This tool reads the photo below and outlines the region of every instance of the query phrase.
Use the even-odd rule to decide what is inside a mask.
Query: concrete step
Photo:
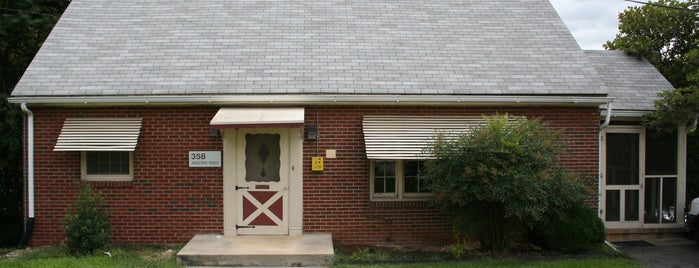
[[[177,254],[177,262],[189,266],[213,266],[236,267],[327,267],[332,265],[334,254],[331,234],[307,234],[296,236],[237,236],[207,235],[197,235],[188,242]]]
[[[674,228],[632,228],[616,229],[606,228],[606,234],[607,240],[612,242],[625,241],[644,240],[649,239],[672,238],[682,237],[684,232],[684,227],[676,227]]]

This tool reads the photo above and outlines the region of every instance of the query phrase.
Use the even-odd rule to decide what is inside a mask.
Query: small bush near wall
[[[80,189],[79,196],[75,204],[75,207],[70,209],[63,222],[63,229],[66,235],[66,243],[69,253],[73,255],[80,255],[91,254],[96,250],[104,247],[108,244],[111,234],[111,229],[109,219],[109,214],[103,208],[105,202],[100,193],[94,190],[88,184],[83,184]]]
[[[555,212],[546,223],[539,225],[533,229],[533,233],[530,237],[534,243],[546,249],[562,251],[568,253],[577,253],[589,249],[594,245],[603,242],[606,236],[603,222],[590,208],[579,205],[575,205],[563,211]]]

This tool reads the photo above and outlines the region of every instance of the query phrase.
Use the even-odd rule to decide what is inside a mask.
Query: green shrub
[[[80,255],[91,254],[96,250],[104,247],[108,244],[111,234],[111,229],[109,219],[109,213],[103,209],[104,204],[104,200],[97,191],[93,190],[89,185],[83,184],[80,188],[79,196],[75,204],[74,208],[69,208],[63,222],[63,230],[66,236],[66,245],[69,253],[73,255]]]
[[[596,244],[603,242],[605,239],[605,228],[602,221],[593,210],[582,205],[575,205],[563,211],[555,213],[546,223],[540,225],[533,229],[533,237],[537,237],[536,241],[531,241],[546,249],[562,251],[568,253],[573,253],[585,250]]]
[[[493,252],[505,250],[512,241],[518,240],[532,227],[546,220],[551,211],[561,210],[570,204],[582,202],[584,187],[578,178],[558,166],[558,154],[565,152],[565,145],[559,134],[540,121],[523,119],[512,120],[506,116],[485,117],[486,124],[455,140],[444,139],[445,134],[438,134],[431,151],[435,158],[426,162],[426,176],[430,181],[438,203],[444,208],[457,235],[478,238],[483,249]]]

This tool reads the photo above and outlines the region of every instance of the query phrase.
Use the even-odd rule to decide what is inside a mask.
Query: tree
[[[696,84],[688,80],[687,74],[696,73],[699,68],[695,61],[698,46],[697,39],[697,30],[699,14],[691,8],[696,8],[696,3],[674,0],[661,0],[639,7],[631,7],[619,14],[619,32],[613,41],[607,41],[604,47],[611,50],[621,50],[633,55],[645,57],[666,77],[675,88],[681,88]]]
[[[646,126],[657,129],[673,129],[678,125],[689,125],[696,119],[699,112],[699,93],[697,89],[699,82],[699,10],[699,2],[671,0],[659,0],[640,7],[630,7],[619,15],[619,33],[613,41],[609,41],[604,45],[606,49],[615,50],[621,50],[633,55],[644,57],[660,71],[676,89],[667,89],[659,95],[660,99],[655,102],[656,111],[643,118]]]
[[[656,110],[643,118],[644,125],[651,129],[658,131],[672,130],[679,126],[691,125],[699,116],[699,1],[660,0],[641,7],[631,7],[619,15],[619,33],[614,40],[606,43],[605,48],[624,51],[631,54],[645,57],[669,80],[676,89],[667,89],[659,94],[660,98],[654,103]],[[687,199],[699,197],[699,166],[689,164],[687,168]],[[688,136],[688,163],[696,163],[699,159],[699,134],[695,131]]]
[[[478,128],[454,141],[446,140],[438,136],[430,152],[436,157],[426,162],[426,175],[437,198],[437,202],[445,209],[456,233],[465,236],[474,236],[478,238],[483,249],[493,252],[506,250],[510,242],[515,240],[537,224],[545,222],[548,216],[565,209],[574,204],[581,204],[584,197],[585,190],[581,181],[558,165],[558,154],[564,152],[566,146],[558,134],[539,121],[522,119],[511,122],[507,116],[485,117],[486,124]]]
[[[0,246],[16,245],[22,231],[23,214],[22,209],[22,148],[21,144],[22,122],[22,115],[17,106],[7,102],[7,98],[59,17],[70,1],[66,0],[0,0],[0,120],[0,150],[4,156],[0,161]]]

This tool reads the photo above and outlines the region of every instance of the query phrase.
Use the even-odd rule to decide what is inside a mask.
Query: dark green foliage
[[[531,237],[536,238],[531,241],[546,249],[552,250],[556,250],[568,253],[577,253],[589,249],[593,246],[603,242],[606,238],[604,225],[602,221],[593,210],[582,205],[574,205],[562,211],[555,211],[548,221],[533,228]]]
[[[673,90],[669,90],[659,93],[660,99],[654,101],[655,111],[644,116],[643,121],[644,125],[652,129],[659,131],[674,131],[678,125],[685,126],[689,125],[696,119],[699,114],[699,91],[695,85],[690,87],[680,88]]]
[[[69,253],[73,255],[83,255],[92,253],[96,250],[104,247],[108,244],[111,233],[111,229],[109,219],[109,213],[103,209],[104,201],[99,192],[94,191],[89,185],[85,184],[80,186],[80,192],[74,208],[70,209],[63,222],[63,229],[66,236],[66,243]]]
[[[565,152],[565,145],[558,134],[539,121],[522,119],[510,121],[507,116],[485,117],[487,124],[454,141],[445,140],[442,135],[438,135],[432,149],[435,159],[428,161],[426,165],[427,178],[431,180],[433,190],[437,196],[437,202],[444,207],[455,230],[458,235],[476,237],[480,240],[482,248],[492,252],[505,250],[510,242],[517,240],[529,228],[546,221],[552,211],[560,211],[573,204],[582,202],[585,191],[581,181],[565,170],[557,166],[558,160],[557,154]]]
[[[21,235],[24,214],[22,210],[22,177],[21,148],[22,116],[18,106],[7,102],[7,98],[61,14],[70,1],[66,0],[0,0],[0,120],[0,152],[4,153],[0,161],[0,246],[15,246]]]
[[[70,2],[69,0],[0,0],[0,52],[0,85],[3,93],[9,94],[36,53],[64,10]]]
[[[5,247],[16,246],[22,233],[23,228],[22,191],[23,187],[22,164],[21,160],[22,150],[20,139],[22,123],[21,112],[7,103],[5,97],[0,95],[0,116],[2,117],[0,121],[0,152],[3,152],[3,157],[0,157],[0,247]]]

